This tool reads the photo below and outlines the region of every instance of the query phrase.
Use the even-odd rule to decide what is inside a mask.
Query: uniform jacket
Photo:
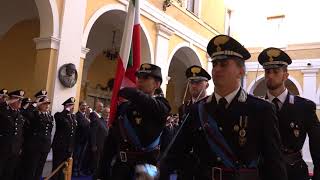
[[[51,145],[51,134],[53,126],[54,120],[53,115],[52,117],[51,112],[41,113],[42,112],[35,110],[37,111],[33,111],[33,113],[32,118],[28,120],[29,122],[28,128],[26,129],[25,136],[24,148],[28,149],[29,151],[33,151],[49,152]]]
[[[198,108],[199,104],[203,104],[204,110],[217,121],[219,130],[237,158],[235,165],[242,168],[248,167],[250,163],[256,161],[258,164],[261,180],[267,180],[274,179],[281,180],[287,178],[284,165],[282,161],[280,146],[281,145],[279,132],[277,128],[277,118],[272,104],[266,101],[247,94],[244,90],[240,89],[235,97],[228,106],[223,117],[218,115],[218,106],[214,95],[211,96],[204,102],[196,104],[191,108],[190,116],[177,139],[173,147],[173,153],[181,157],[180,162],[182,167],[185,162],[182,156],[192,150],[194,155],[198,158],[199,163],[198,168],[195,172],[196,179],[207,179],[208,177],[204,175],[208,171],[208,167],[223,166],[221,159],[209,147],[205,132],[199,120],[200,115]],[[239,132],[243,127],[245,131],[245,140],[240,145],[240,137]],[[240,120],[241,119],[242,124],[240,127]]]
[[[314,179],[320,179],[320,145],[319,141],[320,137],[320,123],[318,118],[316,114],[316,107],[315,103],[307,99],[297,96],[293,95],[289,92],[279,112],[277,113],[279,121],[279,129],[283,145],[284,153],[288,152],[290,153],[297,152],[301,151],[305,141],[307,134],[309,137],[309,143],[310,153],[313,161],[314,167]]]
[[[54,150],[70,152],[73,152],[75,143],[75,136],[77,124],[76,120],[75,115],[66,110],[61,111],[63,112],[59,112],[55,113],[54,117],[56,125],[56,130],[52,144],[52,149]]]
[[[20,153],[23,141],[23,128],[25,120],[23,116],[21,114],[19,110],[12,110],[12,108],[8,105],[6,103],[2,103],[0,106],[0,155],[4,155],[6,156],[9,154],[18,154]]]
[[[89,135],[90,122],[79,110],[76,114],[77,125],[76,140],[78,144],[83,144],[87,143]]]
[[[119,113],[119,109],[121,109],[121,106],[128,106],[125,112],[131,125],[134,129],[142,145],[143,146],[147,146],[156,140],[160,135],[166,123],[166,119],[170,111],[170,107],[168,101],[164,97],[160,96],[150,96],[135,88],[123,88],[118,94],[128,100],[128,102],[122,103],[118,109],[118,114],[116,119],[113,125],[110,129],[109,134],[106,140],[103,160],[104,168],[102,169],[110,169],[111,162],[113,157],[117,155],[120,151],[125,150],[134,151],[138,150],[132,144],[124,139],[123,138],[120,131],[119,124],[120,119],[124,114]],[[157,157],[153,156],[150,160],[154,163]],[[105,174],[101,176],[105,178],[103,179],[108,179],[108,173]],[[112,147],[114,148],[107,148]]]

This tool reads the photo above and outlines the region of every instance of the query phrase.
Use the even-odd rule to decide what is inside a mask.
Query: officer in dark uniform
[[[47,91],[45,90],[41,90],[39,91],[34,95],[35,99],[34,100],[31,104],[32,105],[28,107],[29,112],[31,112],[37,110],[36,108],[37,104],[41,98],[46,97],[47,97]]]
[[[102,173],[99,178],[106,180],[124,180],[133,179],[135,166],[141,164],[151,164],[156,165],[159,152],[160,135],[165,125],[167,116],[171,109],[167,100],[162,96],[154,96],[155,90],[160,87],[162,81],[161,68],[155,65],[146,63],[141,65],[139,70],[136,72],[137,82],[137,88],[124,88],[119,91],[119,96],[124,98],[128,101],[122,103],[118,108],[117,116],[109,132],[105,145]],[[115,161],[114,165],[111,168],[111,163],[114,157]],[[110,168],[112,173],[109,172]]]
[[[52,144],[53,156],[53,170],[54,170],[62,163],[72,156],[73,150],[74,152],[75,140],[76,130],[77,124],[75,115],[73,114],[74,108],[75,98],[72,97],[68,99],[61,105],[64,105],[64,111],[55,113],[54,117],[56,126],[56,130]],[[52,178],[55,180],[61,180],[65,179],[63,174],[62,169]]]
[[[82,168],[82,164],[86,150],[88,142],[89,134],[90,123],[90,119],[87,117],[86,112],[88,107],[87,102],[83,101],[79,103],[79,110],[76,114],[77,125],[76,136],[76,144],[73,163],[73,175],[76,176],[83,173],[81,173]]]
[[[40,99],[44,97],[47,97],[48,96],[48,92],[45,90],[43,89],[39,91],[34,95],[35,99],[36,97],[35,102],[39,102]]]
[[[22,99],[20,111],[23,116],[25,116],[28,111],[29,106],[31,105],[32,101],[30,98],[27,97]]]
[[[206,90],[209,86],[208,82],[211,78],[207,71],[200,66],[194,65],[186,69],[185,75],[188,80],[186,90],[190,95],[190,99],[187,101],[183,100],[183,104],[179,108],[179,124],[181,124],[188,115],[192,104],[207,100],[207,95]],[[184,154],[184,161],[183,165],[182,169],[177,169],[178,160],[173,159],[177,158],[170,153],[161,163],[161,170],[160,168],[161,175],[161,179],[168,179],[168,175],[173,173],[175,169],[178,175],[178,179],[185,179],[185,176],[189,177],[192,172],[195,168],[194,166],[197,165],[197,161],[193,154],[192,149],[191,152]],[[164,144],[170,144],[171,139],[165,137],[171,134],[167,132],[169,131],[165,131],[162,135],[162,140],[170,141]],[[174,126],[173,131],[174,135],[180,126]],[[162,152],[163,151],[163,147],[161,147]]]
[[[301,151],[307,135],[309,136],[310,152],[313,160],[314,167],[313,180],[320,180],[320,146],[319,142],[320,136],[320,124],[316,114],[316,107],[315,103],[307,99],[291,94],[285,86],[285,81],[287,80],[289,75],[287,67],[292,62],[290,57],[283,51],[277,48],[270,47],[262,51],[258,57],[259,63],[265,68],[265,81],[268,89],[266,99],[274,104],[277,110],[277,114],[279,121],[279,129],[283,145],[282,149],[284,154],[287,169],[288,179],[293,180],[308,180],[308,168],[302,157]]]
[[[7,92],[8,94],[8,90],[4,89],[1,89],[0,92],[0,104],[5,103],[6,99],[8,96]]]
[[[51,146],[51,135],[53,124],[53,117],[49,111],[50,101],[47,97],[43,97],[38,100],[36,111],[32,111],[33,115],[33,119],[29,119],[29,129],[25,132],[24,137],[25,135],[25,140],[23,145],[22,162],[22,174],[21,179],[26,180],[31,180],[40,179],[42,174],[43,168],[45,164],[47,156],[50,150]]]
[[[0,105],[0,165],[0,180],[11,180],[15,177],[14,173],[18,168],[17,166],[19,162],[20,158],[21,148],[23,140],[23,133],[24,119],[19,110],[21,106],[21,101],[24,95],[24,90],[19,90],[8,93],[9,99],[5,102]]]
[[[210,40],[207,49],[208,54],[211,56],[213,66],[212,73],[212,78],[215,85],[214,92],[205,102],[201,102],[192,106],[190,112],[190,117],[187,121],[172,150],[176,155],[181,157],[192,149],[199,163],[193,175],[185,179],[209,180],[213,179],[232,180],[280,180],[287,179],[284,164],[282,163],[280,145],[280,138],[277,126],[277,120],[275,112],[272,105],[268,102],[247,94],[240,86],[241,77],[245,74],[245,68],[244,61],[250,58],[250,54],[241,44],[231,37],[224,35],[219,35]],[[184,163],[182,158],[179,162]]]
[[[187,102],[183,102],[183,103],[179,108],[179,115],[180,121],[184,120],[185,115],[188,114],[190,106],[198,101],[202,101],[206,99],[208,97],[206,91],[206,90],[209,86],[208,82],[211,78],[211,76],[202,67],[195,65],[193,65],[186,70],[185,74],[188,80],[188,86],[187,84],[188,91],[191,97],[190,98]]]
[[[45,90],[41,90],[34,95],[35,98],[34,102],[30,102],[30,99],[25,99],[22,102],[21,112],[24,117],[26,121],[24,127],[24,131],[28,132],[30,127],[30,119],[34,119],[35,118],[34,115],[35,113],[33,112],[37,110],[37,104],[42,97],[47,97],[47,91]]]

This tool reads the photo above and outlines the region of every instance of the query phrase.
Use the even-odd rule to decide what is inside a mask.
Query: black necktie
[[[218,106],[220,110],[224,111],[226,109],[226,105],[228,104],[227,100],[223,97],[219,99]]]
[[[276,110],[278,113],[280,109],[279,104],[280,100],[278,98],[274,98],[272,101],[276,108]]]

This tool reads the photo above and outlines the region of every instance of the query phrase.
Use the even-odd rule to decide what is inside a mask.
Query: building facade
[[[111,87],[116,68],[116,60],[112,57],[112,53],[119,51],[128,4],[128,0],[28,0],[21,1],[13,0],[1,2],[0,49],[1,58],[0,65],[2,69],[0,76],[1,87],[10,90],[21,88],[26,90],[27,96],[32,97],[35,92],[40,89],[47,89],[52,102],[52,112],[61,111],[63,101],[73,95],[78,100],[87,100],[91,106],[98,99],[108,103],[112,92]],[[186,80],[183,73],[187,67],[196,64],[208,68],[208,57],[206,53],[206,47],[209,40],[214,36],[224,32],[225,9],[223,0],[175,0],[141,0],[141,46],[142,62],[154,63],[161,67],[164,81],[162,87],[175,110],[181,103]],[[65,87],[59,80],[59,69],[69,63],[75,64],[77,72],[77,81],[73,87]]]

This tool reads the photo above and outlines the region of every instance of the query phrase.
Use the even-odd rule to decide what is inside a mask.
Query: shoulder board
[[[293,95],[289,95],[289,102],[290,104],[294,104],[295,96]]]
[[[240,90],[240,94],[238,98],[238,101],[241,102],[245,102],[247,99],[247,92],[245,90],[241,88]]]

